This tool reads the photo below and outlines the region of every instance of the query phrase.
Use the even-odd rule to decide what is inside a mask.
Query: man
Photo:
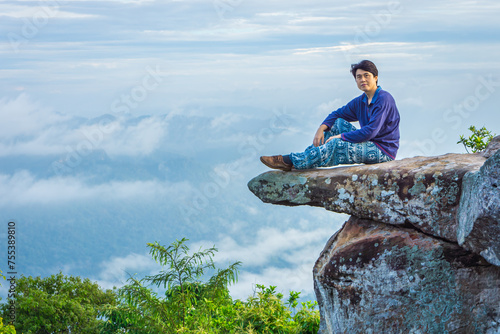
[[[370,164],[390,161],[395,159],[399,145],[399,128],[400,116],[393,97],[386,91],[382,90],[378,83],[378,70],[374,63],[368,60],[364,60],[350,67],[358,88],[365,93],[328,115],[318,129],[314,137],[313,142],[304,152],[292,153],[288,155],[264,156],[260,158],[265,165],[271,168],[289,171],[293,168],[298,169],[307,169],[319,167],[328,167],[343,164],[365,163]],[[357,130],[350,122],[359,121],[361,128]]]

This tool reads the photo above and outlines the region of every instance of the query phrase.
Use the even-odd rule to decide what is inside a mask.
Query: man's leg
[[[344,164],[352,164],[363,163],[370,164],[384,162],[393,160],[386,155],[372,142],[352,143],[336,138],[323,145],[316,147],[312,145],[307,148],[304,152],[290,154],[290,158],[293,164],[296,169],[309,169],[319,167],[329,167]]]
[[[340,139],[333,139],[327,143],[317,147],[313,145],[309,146],[304,152],[292,153],[289,156],[295,169],[310,169],[318,167],[327,167],[336,165],[336,161],[340,160],[340,163],[348,163],[344,161],[347,156],[347,145],[344,145],[345,142]]]
[[[317,147],[311,145],[303,152],[282,156],[261,157],[262,162],[271,168],[286,170],[291,170],[292,166],[297,169],[309,169],[319,167],[328,167],[343,164],[368,163],[366,164],[378,163],[393,160],[387,156],[372,142],[356,143],[352,143],[336,138],[323,145]],[[330,130],[324,132],[325,136],[325,141],[332,136],[356,130],[356,128],[350,123],[339,117]]]
[[[316,147],[314,145],[310,145],[303,153],[290,153],[289,158],[296,169],[309,169],[319,167],[326,167],[338,164],[347,164],[349,160],[348,157],[347,146],[342,143],[346,143],[339,139],[332,139],[331,141],[323,145]],[[341,118],[338,118],[331,128],[323,133],[325,142],[331,137],[346,132],[354,131],[357,129],[352,124]],[[337,159],[338,163],[334,163]]]
[[[359,143],[348,143],[349,159],[354,163],[358,163],[371,164],[392,161],[393,159],[386,155],[377,145],[370,141]]]
[[[347,132],[354,131],[356,130],[356,127],[354,126],[349,122],[341,118],[340,118],[335,121],[335,122],[332,127],[328,130],[324,132],[325,137],[325,141],[332,136]]]

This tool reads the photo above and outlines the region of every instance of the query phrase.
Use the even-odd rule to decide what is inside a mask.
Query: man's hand
[[[318,129],[314,137],[313,141],[313,145],[316,147],[317,147],[324,144],[324,131],[328,129],[328,127],[324,124],[322,124]]]
[[[329,138],[325,143],[325,144],[332,140],[333,139],[337,139],[335,138],[341,139],[341,135],[339,134],[340,135],[336,135]]]

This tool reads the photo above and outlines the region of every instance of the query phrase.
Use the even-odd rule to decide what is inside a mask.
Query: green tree
[[[3,323],[3,319],[4,318],[0,317],[0,334],[16,334],[16,331],[14,326],[9,324],[5,325]]]
[[[466,150],[468,154],[469,152],[468,147],[472,150],[473,154],[474,153],[483,151],[487,147],[488,143],[492,140],[495,134],[493,134],[484,127],[478,129],[474,126],[470,126],[469,129],[473,134],[467,138],[463,135],[460,136],[460,140],[456,143],[458,144],[462,143]]]
[[[319,311],[315,309],[318,305],[316,301],[301,302],[302,308],[295,314],[294,319],[295,323],[296,323],[300,333],[307,334],[315,334],[318,332],[320,323],[320,316]]]
[[[291,291],[287,301],[283,301],[283,294],[277,292],[275,286],[258,285],[254,294],[245,301],[231,299],[228,288],[230,284],[236,282],[240,262],[236,262],[223,269],[216,269],[212,258],[217,251],[215,247],[190,253],[186,243],[187,239],[181,239],[166,247],[156,243],[148,244],[152,256],[164,269],[156,275],[148,276],[140,280],[132,277],[122,289],[102,291],[96,283],[77,277],[65,276],[61,273],[44,278],[22,277],[17,281],[16,312],[16,328],[19,333],[29,334],[68,333],[136,334],[193,333],[216,334],[243,333],[271,333],[308,334],[317,333],[319,326],[319,313],[316,309],[317,302],[303,302],[301,310],[296,310],[300,293]],[[0,334],[16,334],[14,326],[5,326],[0,317]],[[1,306],[4,316],[8,311],[8,303]]]
[[[15,328],[13,325],[7,324],[3,324],[3,319],[4,318],[0,317],[0,334],[16,334]],[[0,279],[5,279],[5,276],[3,275],[1,269],[0,271]],[[2,285],[0,282],[0,286]],[[1,297],[0,299],[1,301]]]
[[[131,277],[128,284],[119,290],[119,296],[121,304],[116,307],[108,309],[106,315],[108,320],[103,331],[118,333],[125,329],[128,333],[168,333],[185,332],[194,330],[209,331],[213,321],[222,308],[233,304],[228,289],[229,285],[236,282],[240,262],[235,262],[225,269],[216,269],[212,258],[218,250],[214,247],[189,254],[186,238],[173,242],[168,248],[157,243],[148,243],[151,257],[164,268],[156,275],[148,276],[140,280]],[[165,296],[161,297],[151,287],[166,289]],[[202,281],[208,271],[214,272],[206,281]]]
[[[189,254],[189,247],[184,243],[188,240],[184,238],[179,241],[177,240],[171,245],[166,248],[158,243],[148,244],[150,248],[150,253],[155,261],[166,268],[156,275],[147,277],[143,280],[159,287],[167,288],[167,299],[171,302],[178,306],[176,311],[182,327],[186,327],[186,318],[189,312],[196,306],[205,306],[200,302],[206,300],[218,303],[222,301],[226,301],[229,295],[227,288],[229,284],[236,282],[237,278],[237,269],[241,262],[235,262],[226,269],[217,271],[206,283],[202,283],[201,279],[208,269],[215,269],[213,257],[217,249],[214,247]]]
[[[317,333],[319,326],[319,312],[315,309],[317,302],[302,303],[302,308],[294,313],[300,293],[291,291],[287,302],[283,301],[283,295],[277,292],[275,286],[266,287],[262,285],[257,285],[257,291],[245,301],[231,299],[228,286],[236,281],[240,262],[236,262],[223,269],[216,269],[212,258],[217,250],[213,247],[190,254],[186,239],[176,241],[167,247],[156,243],[148,244],[152,256],[164,269],[156,275],[148,276],[140,280],[131,277],[127,285],[119,290],[119,304],[108,308],[106,312],[106,322],[102,328],[102,333],[158,334],[163,333],[201,333],[210,334],[233,333]],[[157,292],[158,288],[165,289],[164,293]]]
[[[276,292],[276,286],[266,287],[262,285],[257,285],[257,290],[254,296],[248,298],[246,303],[239,303],[235,306],[238,310],[237,315],[243,322],[243,327],[247,332],[251,329],[257,333],[267,333],[286,334],[291,333],[310,334],[318,332],[320,319],[319,312],[315,310],[317,302],[309,302],[301,303],[302,307],[294,316],[291,311],[298,305],[299,292],[290,291],[290,295],[287,302],[283,301],[283,294]]]
[[[59,273],[48,277],[28,277],[22,276],[17,280],[15,301],[16,311],[15,327],[19,333],[29,334],[34,333],[99,333],[99,325],[103,320],[99,319],[103,314],[104,306],[116,304],[115,294],[110,290],[103,291],[99,286],[88,279],[83,279],[79,277],[67,276]],[[2,309],[4,315],[8,310],[8,304],[3,304]]]

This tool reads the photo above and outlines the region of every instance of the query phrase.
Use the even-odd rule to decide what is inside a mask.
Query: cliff
[[[249,182],[249,189],[264,202],[289,206],[302,205],[319,206],[331,211],[350,214],[350,218],[338,232],[331,237],[313,268],[315,288],[321,315],[320,333],[500,333],[500,137],[496,137],[483,154],[450,154],[434,157],[416,157],[373,165],[361,165],[291,172],[271,171],[258,176]]]

